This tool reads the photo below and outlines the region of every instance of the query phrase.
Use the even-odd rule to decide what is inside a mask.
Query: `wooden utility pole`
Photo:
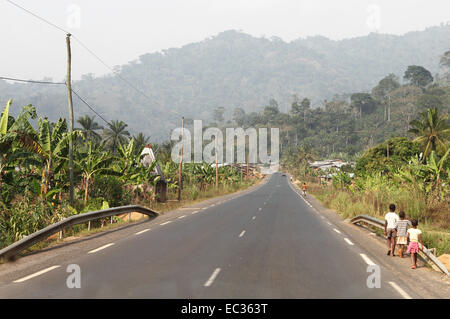
[[[178,201],[181,201],[181,197],[182,181],[182,171],[183,155],[184,137],[184,117],[182,117],[182,127],[181,152],[181,159],[179,165],[179,178],[178,197]]]
[[[67,78],[66,83],[68,91],[69,116],[69,135],[70,133],[69,140],[69,178],[70,182],[69,193],[70,205],[74,205],[74,184],[73,161],[73,141],[72,134],[74,127],[73,103],[72,99],[71,78],[71,49],[70,40],[71,34],[66,34],[67,58]]]

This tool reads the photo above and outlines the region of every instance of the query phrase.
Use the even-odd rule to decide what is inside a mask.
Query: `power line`
[[[139,89],[129,81],[122,76],[110,66],[102,59],[90,49],[79,39],[74,35],[71,36],[88,52],[103,65],[112,72],[120,79],[137,92],[149,100],[150,102],[155,103],[161,106],[161,104],[151,98],[141,90]],[[67,34],[71,34],[68,31],[41,17],[27,9],[9,0],[6,0],[7,2],[28,13],[42,21],[59,30]],[[173,109],[168,111],[174,113]]]
[[[8,0],[5,0],[12,5],[17,7],[40,20],[44,22],[57,29],[66,33],[70,33],[65,30],[49,21],[41,17],[27,9],[17,4],[12,1]]]
[[[103,120],[106,124],[111,125],[111,123],[104,118],[88,103],[75,91],[72,88],[72,93],[76,95],[89,109]]]
[[[30,83],[43,84],[60,85],[66,85],[66,83],[64,82],[56,82],[42,81],[28,80],[13,78],[8,77],[4,77],[0,76],[0,79],[3,80],[8,80],[20,82]]]
[[[25,80],[16,78],[6,77],[0,76],[1,81],[2,80],[8,80],[21,82],[30,83],[42,84],[59,85],[66,85],[66,83],[64,82],[53,82],[43,81]],[[102,116],[88,103],[76,92],[72,89],[72,93],[76,95],[89,109],[103,120],[106,124],[110,124],[110,122],[108,121]]]

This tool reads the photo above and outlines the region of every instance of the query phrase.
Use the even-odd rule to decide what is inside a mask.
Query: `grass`
[[[336,211],[344,218],[351,218],[363,214],[372,216],[383,219],[390,203],[395,203],[399,211],[404,210],[408,218],[420,220],[418,228],[422,230],[424,245],[428,248],[436,248],[437,255],[446,254],[450,253],[450,239],[448,205],[444,203],[440,209],[435,207],[431,210],[426,204],[426,202],[422,195],[417,193],[413,190],[405,189],[399,189],[388,192],[381,190],[377,192],[353,193],[349,191],[336,189],[329,185],[310,184],[309,187],[310,192],[327,207]]]

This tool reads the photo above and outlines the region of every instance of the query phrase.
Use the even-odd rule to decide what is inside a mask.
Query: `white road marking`
[[[255,220],[256,218],[256,216],[253,216],[252,219]]]
[[[260,211],[263,209],[261,208],[257,209]]]
[[[190,214],[194,214],[198,213],[198,210],[194,211]]]
[[[342,233],[338,230],[339,229],[334,228],[333,229],[334,231],[340,234]]]
[[[211,285],[214,281],[219,273],[220,273],[221,269],[219,268],[217,268],[212,274],[209,279],[208,279],[204,285],[206,287],[212,286]]]
[[[368,258],[365,254],[360,254],[360,255],[365,262],[369,265],[375,265],[375,263]]]
[[[171,223],[171,221],[166,221],[168,222],[165,222],[159,225],[161,225],[161,226]]]
[[[344,238],[345,241],[350,245],[354,245],[348,238]]]
[[[403,298],[407,299],[411,299],[413,298],[409,295],[401,288],[394,282],[392,282],[390,281],[389,283]]]
[[[107,244],[96,249],[89,251],[88,254],[96,253],[97,252],[107,248],[113,245],[114,245],[114,243],[110,243],[108,244]]]
[[[186,217],[186,215],[181,215],[183,216],[178,217],[178,219],[181,219]]]
[[[243,235],[247,232],[245,230],[241,232],[239,236],[240,238],[244,236]]]
[[[322,219],[326,219],[322,216],[321,217]]]
[[[14,281],[12,282],[16,283],[20,283],[26,281],[30,279],[38,276],[48,272],[54,269],[61,267],[60,265],[55,265],[37,272],[28,276],[22,278]]]
[[[329,223],[327,224],[331,226],[332,224],[330,222],[326,222]]]
[[[143,230],[136,233],[136,235],[139,235],[146,232],[150,230],[150,228]]]
[[[205,208],[201,208],[204,210],[208,209],[208,207],[203,207]]]

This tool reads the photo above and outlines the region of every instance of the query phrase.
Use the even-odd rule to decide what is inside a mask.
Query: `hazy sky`
[[[242,0],[131,0],[124,1],[114,0],[12,0],[74,34],[111,66],[123,64],[135,59],[140,55],[203,40],[225,30],[236,29],[258,37],[263,36],[267,37],[276,36],[286,41],[308,36],[322,35],[336,40],[366,35],[371,32],[398,34],[419,30],[450,21],[450,1],[446,0]],[[6,76],[30,79],[42,79],[45,75],[60,81],[65,76],[66,68],[65,34],[11,5],[5,0],[0,0],[0,76]],[[97,76],[109,73],[107,69],[73,41],[73,70],[75,80],[85,73],[93,73]]]

